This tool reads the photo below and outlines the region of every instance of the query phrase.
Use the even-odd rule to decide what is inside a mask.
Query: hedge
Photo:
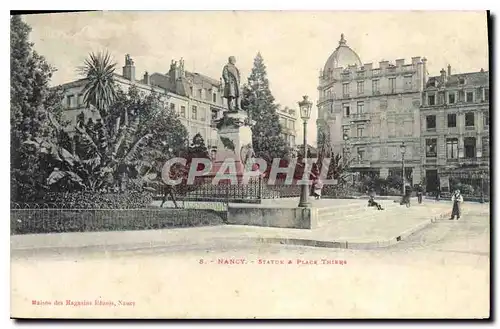
[[[148,209],[11,209],[11,234],[57,233],[64,232],[116,231],[129,230],[140,230],[220,225],[224,223],[225,213],[212,210],[196,209],[173,209],[152,208]]]

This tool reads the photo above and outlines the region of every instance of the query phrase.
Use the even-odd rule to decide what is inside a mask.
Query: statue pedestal
[[[221,169],[221,173],[229,173],[235,169],[239,184],[242,180],[244,172],[252,170],[249,168],[245,169],[244,159],[249,145],[252,145],[252,132],[251,127],[253,123],[249,121],[246,112],[240,111],[236,112],[228,112],[224,113],[224,117],[217,122],[218,136],[218,143],[216,157],[212,165],[211,175],[216,175]]]

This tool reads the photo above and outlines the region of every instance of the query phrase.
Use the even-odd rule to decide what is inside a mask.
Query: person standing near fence
[[[452,199],[453,205],[452,212],[450,220],[453,220],[456,215],[457,219],[458,220],[459,220],[461,215],[461,205],[463,202],[463,197],[460,192],[460,190],[456,190],[453,195],[451,201]]]

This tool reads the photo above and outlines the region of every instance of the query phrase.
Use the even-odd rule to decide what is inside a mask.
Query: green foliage
[[[91,53],[85,61],[85,65],[80,68],[81,74],[87,79],[87,83],[84,88],[84,101],[88,107],[93,106],[98,109],[101,116],[104,120],[106,119],[108,107],[113,103],[117,96],[117,91],[114,79],[114,74],[116,63],[112,63],[110,55],[106,52],[97,54]]]
[[[50,123],[51,118],[57,119],[61,117],[62,109],[62,93],[60,89],[49,89],[49,83],[55,68],[48,64],[33,48],[33,44],[29,42],[29,35],[31,28],[23,22],[20,16],[11,16],[10,27],[10,65],[11,81],[10,85],[11,129],[10,133],[11,137],[11,199],[15,201],[24,201],[33,200],[38,193],[42,193],[46,187],[45,180],[48,174],[46,154],[37,152],[36,148],[26,142],[43,139],[53,142],[57,137],[57,131]]]
[[[158,94],[154,93],[146,95],[138,92],[137,88],[131,87],[127,94],[118,89],[114,102],[109,106],[105,122],[101,118],[94,122],[90,119],[86,122],[81,120],[77,123],[74,139],[75,147],[74,154],[68,150],[71,145],[50,145],[51,153],[60,155],[51,157],[54,170],[49,177],[48,184],[54,190],[64,191],[85,190],[107,192],[133,190],[141,190],[144,185],[143,178],[152,174],[158,180],[164,162],[175,154],[180,153],[187,137],[187,132],[175,113],[166,107]]]
[[[248,113],[250,118],[257,123],[252,127],[253,139],[253,147],[257,158],[262,158],[269,162],[274,158],[284,158],[290,151],[289,147],[285,140],[281,137],[281,127],[279,123],[279,117],[277,113],[277,106],[274,98],[270,90],[265,65],[262,57],[259,52],[254,60],[254,65],[251,73],[248,79],[248,83],[243,86],[242,101],[242,106]]]
[[[233,142],[230,138],[224,137],[220,137],[221,140],[225,148],[230,150],[235,151],[235,146]]]

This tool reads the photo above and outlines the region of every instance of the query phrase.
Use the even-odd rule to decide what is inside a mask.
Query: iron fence
[[[268,178],[259,177],[250,179],[247,183],[240,180],[231,184],[231,182],[214,180],[214,176],[205,176],[197,179],[193,185],[174,187],[174,195],[177,201],[183,202],[190,201],[216,201],[229,203],[232,202],[239,202],[258,203],[263,199],[272,199],[288,197],[299,197],[301,186],[293,182],[289,185],[285,179],[277,179],[271,184]],[[161,190],[154,196],[157,201],[165,198],[166,190]],[[168,194],[166,199],[171,198]]]
[[[173,208],[148,207],[144,208],[112,208],[109,204],[103,205],[89,205],[85,203],[76,204],[32,203],[11,203],[11,234],[49,233],[64,232],[136,230],[189,227],[217,225],[224,224],[227,217],[227,209],[225,203],[213,203],[191,205],[187,207]]]

